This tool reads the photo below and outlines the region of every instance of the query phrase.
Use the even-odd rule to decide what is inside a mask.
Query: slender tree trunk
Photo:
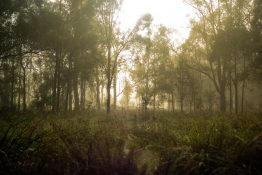
[[[80,101],[80,105],[82,112],[84,110],[85,106],[85,91],[86,93],[85,86],[85,81],[83,77],[81,78],[80,87],[80,91],[81,93],[80,98],[81,96]]]
[[[23,60],[22,51],[22,44],[19,49],[20,59],[18,65],[19,63],[19,73],[18,71],[19,78],[18,76],[19,80],[18,95],[18,111],[22,110],[21,109],[21,90],[22,92],[21,88],[22,84],[21,73],[21,69],[23,65],[22,64],[22,58]]]
[[[56,106],[56,76],[57,72],[55,69],[54,79],[53,84],[52,99],[52,111],[56,111],[55,104]]]
[[[172,107],[172,111],[174,114],[175,110],[174,97],[174,93],[172,91],[171,95]]]
[[[73,100],[72,91],[72,80],[70,80],[69,90],[68,91],[69,95],[68,108],[71,113],[72,110],[72,98]]]
[[[110,84],[108,81],[107,86],[107,104],[106,102],[107,106],[106,104],[107,111],[107,114],[111,113],[110,112],[110,102],[111,104],[110,100],[111,101],[110,97],[111,99],[110,91],[111,87],[110,89]]]
[[[226,110],[226,100],[225,91],[225,87],[222,86],[220,90],[220,110],[223,114]]]
[[[243,79],[242,89],[242,93],[241,106],[241,113],[243,116],[244,112],[244,106],[245,92],[245,88],[246,78]],[[244,59],[243,70],[244,74],[246,70],[246,61],[244,56],[243,60]]]
[[[235,83],[235,113],[238,114],[238,83]]]
[[[235,90],[235,113],[238,114],[238,84],[237,69],[237,63],[236,58],[235,56],[234,65],[235,66],[234,69],[235,78],[234,76],[235,80],[234,82]]]
[[[24,66],[23,71],[23,111],[27,110],[26,109],[26,69]]]
[[[54,111],[55,113],[56,109],[56,104],[57,90],[57,81],[58,67],[57,69],[58,63],[58,55],[56,52],[55,70],[54,74],[53,87],[52,102],[52,111]]]
[[[61,73],[61,67],[60,56],[58,59],[57,75],[57,86],[56,101],[56,111],[59,112],[60,108],[60,99],[61,85],[61,75],[60,77]]]
[[[69,61],[69,70],[68,85],[68,91],[69,99],[68,103],[69,107],[68,106],[70,113],[72,110],[72,98],[73,100],[72,93],[72,72],[73,74],[72,69],[72,59],[70,56]]]
[[[242,89],[242,93],[241,106],[241,113],[243,116],[244,112],[244,106],[245,92],[245,82],[246,84],[245,80],[243,80]]]
[[[172,111],[171,106],[171,94],[168,94],[168,101],[167,99],[168,107],[168,111]]]
[[[66,94],[65,102],[65,106],[64,111],[68,111],[68,108],[69,104],[68,106],[69,102],[69,83],[68,82],[70,81],[67,81],[66,92],[65,96]]]
[[[230,77],[229,81],[230,81],[229,87],[230,99],[230,113],[232,113],[233,107],[233,103],[232,90],[232,82],[231,71],[229,77],[230,75],[229,79]]]
[[[21,107],[21,74],[20,76],[21,70],[20,69],[22,68],[19,67],[19,81],[18,94],[18,111],[20,111]]]
[[[183,107],[184,109],[184,98],[182,98],[184,97],[180,98],[180,110],[183,114],[184,110]]]
[[[226,76],[225,63],[224,61],[226,60],[223,60],[223,68],[222,70],[224,71],[221,71],[221,78],[220,87],[221,103],[221,112],[225,113],[226,111]]]
[[[220,110],[222,113],[226,112],[226,92],[225,94],[226,86],[225,88],[226,84],[226,80],[225,59],[218,59],[218,65],[217,72],[220,89],[220,93],[219,91],[220,97]],[[222,60],[222,64],[221,62]]]
[[[104,83],[102,83],[101,90],[101,103],[104,109]]]
[[[75,110],[75,111],[79,111],[79,100],[78,85],[78,77],[76,72],[75,71],[77,70],[74,70],[73,86],[74,94],[74,98],[75,106],[74,104]]]
[[[193,104],[192,100],[190,100],[189,105],[189,110],[190,114],[192,111],[192,102]]]
[[[155,114],[156,106],[156,94],[154,92],[153,99],[153,110]]]
[[[83,107],[83,110],[85,110],[86,102],[86,81],[84,81],[83,84],[83,98],[82,96],[83,100],[83,105],[82,103]]]
[[[31,91],[31,81],[30,77],[32,76],[26,76],[26,80],[27,84],[26,86],[27,88],[26,97],[27,95],[26,99],[26,103],[29,103],[31,99],[30,95]],[[32,75],[32,69],[27,70],[30,72],[28,73],[25,74]]]
[[[194,92],[193,99],[193,111],[196,112],[196,94]],[[200,97],[201,99],[201,94]]]
[[[15,81],[15,58],[12,58],[11,63],[12,64],[11,71],[11,88],[10,103],[10,107],[13,111],[14,105],[14,95],[15,97],[14,93]]]
[[[96,68],[96,102],[97,108],[99,111],[101,107],[100,100],[100,82],[99,78],[98,65]]]
[[[111,87],[111,44],[109,44],[107,49],[108,49],[107,67],[107,102],[106,104],[107,114],[110,114],[111,110],[111,91],[110,93]]]
[[[114,73],[114,80],[113,84],[114,90],[114,110],[116,110],[117,106],[117,78],[118,68],[116,63]]]
[[[60,27],[56,32],[56,47],[55,60],[55,64],[54,81],[53,87],[52,102],[52,111],[56,112],[58,110],[59,106],[60,88],[60,62],[61,52],[60,33]],[[59,3],[59,11],[61,14],[62,6],[62,0],[60,0]]]
[[[84,84],[82,75],[81,74],[80,83],[80,111],[83,111],[83,101],[84,91],[83,93],[84,89]]]
[[[116,110],[117,104],[117,72],[115,72],[114,77],[113,88],[114,86],[114,110]]]

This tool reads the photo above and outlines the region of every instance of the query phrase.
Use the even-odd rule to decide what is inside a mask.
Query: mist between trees
[[[261,111],[262,49],[262,4],[260,0],[209,0],[187,0],[184,2],[196,9],[198,20],[192,20],[190,36],[180,46],[175,46],[171,41],[171,30],[164,26],[157,26],[151,25],[154,19],[150,14],[146,14],[139,19],[133,29],[124,32],[119,28],[118,17],[122,2],[118,0],[59,0],[55,1],[41,0],[21,0],[17,1],[1,0],[0,5],[0,111],[10,111],[15,112],[31,110],[36,111],[51,111],[56,112],[71,111],[106,110],[109,114],[112,108],[132,109],[137,108],[144,110],[151,109],[155,111],[160,109],[185,112],[214,111],[237,113],[242,114]],[[119,89],[119,72],[124,72],[128,75]]]
[[[189,175],[262,175],[262,169],[262,97],[262,0],[187,0],[183,2],[194,8],[197,18],[191,20],[189,37],[181,43],[174,43],[174,30],[162,25],[155,25],[153,15],[146,13],[139,18],[133,28],[123,32],[119,22],[122,4],[122,0],[0,0],[0,174],[43,175]],[[181,20],[171,16],[169,20]]]

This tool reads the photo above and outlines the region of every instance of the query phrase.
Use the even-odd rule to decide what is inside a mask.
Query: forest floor
[[[160,112],[144,114],[133,111],[122,111],[113,114],[109,117],[102,113],[76,114],[70,114],[59,116],[48,114],[24,114],[0,119],[0,174],[38,174],[79,175],[83,174],[96,175],[135,175],[196,174],[262,174],[262,116],[258,114],[250,114],[246,116],[211,114],[173,114],[166,112]]]

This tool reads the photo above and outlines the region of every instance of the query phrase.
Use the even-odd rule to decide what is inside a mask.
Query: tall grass
[[[119,174],[128,174],[132,175],[141,174],[153,174],[157,175],[174,174],[262,174],[262,142],[262,121],[259,115],[251,115],[246,117],[232,116],[184,115],[173,115],[166,113],[158,113],[146,120],[138,115],[134,117],[132,112],[132,116],[126,116],[122,117],[120,113],[109,118],[105,116],[81,116],[37,119],[37,117],[20,121],[16,120],[10,121],[0,121],[0,174],[63,174],[67,175],[76,174],[112,175]]]

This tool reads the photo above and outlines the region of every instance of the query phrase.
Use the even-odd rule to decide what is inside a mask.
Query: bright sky
[[[173,29],[175,32],[175,36],[174,40],[180,42],[181,42],[188,37],[190,30],[190,19],[194,18],[195,14],[194,9],[188,5],[183,2],[183,0],[123,0],[122,10],[119,15],[121,23],[121,27],[125,30],[131,28],[135,25],[137,20],[145,13],[149,13],[153,16],[154,20],[154,24],[157,25],[162,24],[168,27]]]

